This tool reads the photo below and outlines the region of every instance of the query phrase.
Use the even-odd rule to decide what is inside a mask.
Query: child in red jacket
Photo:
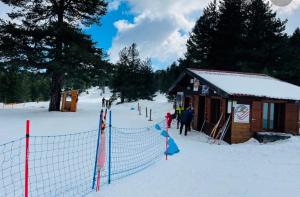
[[[170,128],[171,127],[172,117],[171,113],[168,112],[166,116],[165,115],[166,119],[166,120],[168,128]]]

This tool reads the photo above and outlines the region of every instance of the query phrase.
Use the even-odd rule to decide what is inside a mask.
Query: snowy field
[[[294,137],[284,141],[266,144],[260,144],[254,140],[239,145],[217,145],[208,143],[206,136],[197,132],[190,132],[187,137],[178,135],[178,130],[172,128],[170,132],[180,149],[180,153],[169,157],[168,161],[162,160],[141,172],[119,180],[103,187],[99,193],[92,193],[88,196],[115,197],[158,197],[166,195],[176,197],[265,197],[299,196],[300,192],[300,137]],[[93,130],[97,128],[99,116],[101,95],[98,89],[90,89],[89,94],[80,95],[77,113],[47,112],[48,102],[20,104],[12,107],[0,105],[0,144],[25,136],[25,119],[31,119],[31,135],[54,135]],[[162,95],[158,95],[154,101],[140,101],[142,108],[141,117],[136,110],[130,110],[137,107],[137,102],[112,106],[112,122],[114,127],[124,127],[137,128],[151,125],[162,120],[165,113],[172,109],[172,104],[167,102],[166,98]],[[148,121],[145,117],[145,106],[153,110],[153,122]],[[104,96],[109,97],[109,92]]]

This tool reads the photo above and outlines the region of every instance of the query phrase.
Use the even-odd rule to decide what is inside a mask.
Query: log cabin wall
[[[285,112],[285,132],[287,132],[291,133],[295,135],[298,135],[299,133],[299,108],[298,104],[294,103],[286,103]]]
[[[192,126],[194,130],[199,130],[201,126],[199,126],[200,123],[198,115],[199,113],[198,114],[199,106],[199,95],[194,95],[193,97],[193,101],[192,106],[193,104],[194,114],[193,119]]]
[[[253,101],[251,107],[251,131],[254,132],[258,132],[262,131],[262,102],[260,101]]]
[[[248,141],[253,135],[250,128],[250,122],[249,124],[245,123],[236,123],[232,122],[231,129],[231,143],[240,143]]]
[[[257,132],[265,131],[272,131],[289,132],[293,134],[300,134],[300,105],[287,100],[271,99],[248,96],[228,95],[224,94],[211,84],[201,81],[199,82],[209,86],[209,92],[204,95],[200,90],[194,92],[192,80],[196,77],[191,75],[185,75],[173,90],[175,92],[183,92],[185,97],[190,97],[194,112],[194,119],[192,123],[193,129],[200,130],[203,122],[200,121],[199,115],[199,111],[203,109],[205,118],[207,122],[204,128],[204,132],[209,135],[214,125],[212,118],[216,119],[218,112],[213,116],[212,110],[215,110],[211,105],[215,103],[213,99],[220,99],[220,103],[216,102],[215,106],[220,106],[220,112],[224,114],[220,124],[221,127],[225,123],[228,116],[227,111],[227,99],[234,101],[237,101],[237,104],[245,104],[250,105],[249,123],[242,123],[234,122],[234,113],[232,113],[232,117],[228,134],[229,141],[233,143],[240,143],[248,140]],[[268,116],[271,114],[281,114],[274,119],[268,119],[268,124],[267,128],[263,122],[264,103],[269,103]],[[201,102],[204,106],[204,110],[200,102],[204,97],[205,102]],[[283,124],[281,125],[276,124],[276,120],[281,123]],[[270,110],[270,106],[272,106],[273,111]],[[200,118],[203,119],[203,113]],[[273,128],[275,124],[277,127]]]
[[[231,130],[231,143],[241,143],[247,141],[253,136],[253,132],[251,132],[251,114],[252,104],[250,100],[244,99],[236,99],[237,104],[245,104],[250,105],[249,123],[241,123],[235,122],[234,117],[234,113],[232,113]]]
[[[230,143],[241,143],[246,141],[250,139],[257,132],[263,131],[263,118],[262,116],[263,112],[263,104],[268,102],[275,103],[284,103],[286,107],[285,108],[285,130],[281,132],[289,132],[295,135],[300,133],[300,108],[298,104],[292,103],[287,103],[286,101],[276,100],[269,100],[254,98],[244,98],[241,97],[232,99],[238,103],[236,104],[245,104],[250,105],[249,123],[238,123],[234,122],[234,113],[232,113],[232,117],[231,126],[228,131],[229,137],[225,140]],[[214,125],[211,122],[212,99],[220,99],[220,112],[223,113],[223,117],[219,126],[220,129],[226,121],[227,113],[227,100],[224,98],[212,96],[205,96],[205,117],[208,123],[205,125],[204,132],[209,135]],[[191,100],[194,110],[194,119],[192,125],[193,129],[198,131],[201,129],[202,123],[200,123],[198,115],[199,105],[200,95],[194,94],[196,95],[190,95]]]
[[[211,117],[212,111],[212,99],[216,99],[220,100],[220,115],[223,114],[222,118],[218,127],[219,130],[224,125],[226,121],[227,107],[227,100],[223,98],[219,97],[215,97],[206,96],[205,99],[205,116],[204,114],[206,121],[205,126],[203,130],[203,132],[207,134],[208,135],[210,135],[212,130],[215,125],[215,123],[212,123]],[[230,143],[231,138],[226,136],[226,141]],[[198,124],[199,127],[203,126],[199,124],[203,124],[198,121]],[[218,121],[219,119],[221,117],[218,117]],[[230,133],[229,131],[228,133]],[[229,129],[230,131],[230,128]]]
[[[236,99],[238,104],[251,104],[250,109],[251,109],[250,118],[250,124],[240,123],[234,123],[234,117],[232,117],[232,130],[231,137],[232,143],[239,143],[244,142],[248,140],[257,132],[264,131],[263,126],[263,107],[264,103],[281,103],[285,105],[285,117],[283,121],[285,126],[284,130],[279,132],[284,132],[291,133],[295,135],[299,135],[300,129],[300,111],[299,106],[295,103],[288,103],[287,101],[279,100],[267,100],[263,99],[259,100],[257,99],[253,100],[249,99]],[[278,130],[273,130],[276,131]]]
[[[205,115],[207,122],[208,122],[212,121],[210,120],[211,114],[211,110],[210,112],[211,108],[211,101],[210,97],[206,96],[205,99]]]

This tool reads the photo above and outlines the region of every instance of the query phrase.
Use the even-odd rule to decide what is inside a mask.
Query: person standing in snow
[[[109,102],[109,110],[111,107],[112,103],[112,99],[110,97]]]
[[[106,107],[109,108],[109,100],[107,98],[106,103]]]
[[[109,100],[108,98],[107,108],[110,109],[112,104],[112,102],[111,97]]]
[[[193,110],[191,106],[189,109],[188,107],[188,122],[187,120],[188,124],[188,131],[191,131],[191,123],[193,119]]]
[[[166,116],[164,117],[166,117],[167,125],[168,128],[171,128],[172,118],[172,117],[171,113],[168,112]]]
[[[182,111],[181,120],[180,118],[181,123],[180,130],[180,136],[182,133],[183,127],[185,127],[185,136],[187,135],[187,131],[190,129],[190,125],[193,117],[193,111],[189,108],[187,108],[183,113]]]
[[[105,105],[105,98],[103,96],[102,101],[102,106],[104,109]]]
[[[177,129],[179,129],[180,120],[181,118],[181,114],[183,113],[184,109],[180,104],[177,108],[176,106],[175,115],[176,113],[177,125]]]

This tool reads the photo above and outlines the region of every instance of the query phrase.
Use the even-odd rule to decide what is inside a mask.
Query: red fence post
[[[29,169],[28,165],[29,155],[29,140],[30,126],[30,122],[28,119],[26,122],[26,148],[25,165],[25,197],[28,197],[29,188],[28,190],[29,182]]]

